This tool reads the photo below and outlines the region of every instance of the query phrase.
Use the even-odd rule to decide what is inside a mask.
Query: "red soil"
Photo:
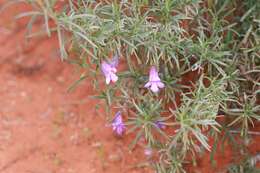
[[[147,173],[152,172],[146,168],[142,168],[136,169],[137,164],[145,161],[143,148],[139,147],[133,152],[129,151],[128,146],[132,138],[131,136],[126,136],[120,140],[113,135],[111,128],[106,126],[105,115],[104,110],[96,110],[96,106],[100,101],[89,98],[94,93],[91,83],[86,80],[82,83],[72,92],[68,93],[67,90],[68,86],[78,79],[80,74],[72,65],[60,61],[58,50],[57,36],[53,35],[50,39],[44,36],[34,38],[28,41],[25,40],[26,24],[29,18],[25,19],[14,20],[14,16],[30,9],[27,5],[21,3],[18,5],[13,5],[0,13],[0,90],[0,173],[104,173]],[[210,161],[209,154],[203,155],[200,159],[197,167],[192,168],[187,172],[214,173],[220,171],[233,159],[230,146],[225,149],[224,153],[218,152],[215,158],[218,169],[211,166]],[[256,144],[260,139],[258,135],[251,145],[250,150],[253,153],[260,153],[260,147]],[[4,3],[8,2],[8,0],[0,0],[0,10]]]

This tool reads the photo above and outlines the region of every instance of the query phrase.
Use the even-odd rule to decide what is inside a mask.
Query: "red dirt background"
[[[86,80],[82,83],[72,92],[68,93],[67,89],[74,81],[78,79],[80,74],[78,70],[71,65],[61,61],[59,57],[57,37],[54,35],[50,38],[43,36],[35,37],[29,40],[25,39],[26,25],[28,18],[23,18],[15,21],[15,16],[31,9],[26,5],[22,3],[8,7],[0,13],[0,131],[0,173],[118,173],[148,173],[153,171],[146,168],[140,168],[136,169],[138,163],[142,163],[146,161],[142,147],[137,147],[133,152],[129,151],[128,146],[132,138],[131,136],[126,136],[121,139],[115,137],[112,132],[111,128],[106,125],[104,110],[96,110],[96,105],[102,103],[89,97],[94,94],[91,83]],[[212,173],[219,172],[235,158],[231,157],[230,146],[223,152],[217,152],[216,158],[218,170],[210,165],[209,153],[198,158],[198,166],[189,169],[189,172],[204,173]],[[260,139],[257,135],[251,146],[252,153],[260,153],[260,146],[256,144]],[[11,1],[5,0],[0,0],[0,10],[4,3]],[[39,24],[38,29],[42,29]],[[259,131],[260,128],[254,129]]]

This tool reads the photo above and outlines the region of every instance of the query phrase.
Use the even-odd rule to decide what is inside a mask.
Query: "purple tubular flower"
[[[157,128],[164,129],[166,126],[161,122],[163,121],[156,121],[155,124]]]
[[[164,83],[162,83],[160,79],[157,71],[155,66],[152,66],[150,69],[149,76],[149,80],[145,85],[144,87],[149,88],[155,93],[159,91],[159,88],[163,88],[165,87]]]
[[[106,79],[106,84],[108,84],[111,82],[109,81],[116,82],[118,80],[118,76],[116,75],[117,69],[116,69],[118,65],[118,55],[116,54],[111,61],[107,62],[108,61],[103,61],[101,64],[101,69]]]
[[[116,134],[121,136],[125,130],[126,128],[124,123],[123,122],[121,113],[120,111],[116,113],[115,116],[114,120],[112,122],[112,128],[113,130]]]

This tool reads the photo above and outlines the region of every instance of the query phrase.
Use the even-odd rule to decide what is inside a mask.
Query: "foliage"
[[[244,140],[248,140],[250,130],[254,124],[260,120],[259,112],[260,76],[260,2],[256,0],[138,0],[127,1],[105,0],[101,1],[89,0],[68,0],[68,4],[63,4],[57,10],[58,0],[26,0],[34,6],[34,10],[20,15],[18,17],[30,16],[31,18],[28,24],[28,31],[39,16],[43,16],[45,32],[49,35],[56,31],[59,39],[61,58],[77,64],[88,71],[88,76],[83,75],[77,83],[91,76],[99,94],[97,97],[105,100],[109,111],[114,107],[123,112],[128,128],[127,133],[135,133],[136,137],[133,141],[133,147],[142,137],[146,140],[148,146],[159,152],[158,162],[153,165],[157,172],[185,172],[183,164],[190,161],[190,155],[195,161],[195,154],[201,152],[205,149],[213,152],[208,140],[211,133],[217,134],[224,128],[239,131],[240,135]],[[117,72],[118,81],[114,84],[103,87],[104,78],[100,76],[102,62],[107,61],[115,54],[119,55],[119,65],[123,68]],[[151,66],[155,66],[165,87],[155,94],[144,86],[149,77],[149,70]],[[225,116],[225,124],[218,122],[218,116]],[[73,51],[77,56],[73,58],[68,58],[68,52]],[[166,130],[157,126],[157,121],[167,126]],[[50,27],[50,20],[55,22],[55,27]],[[36,34],[28,32],[30,36]]]

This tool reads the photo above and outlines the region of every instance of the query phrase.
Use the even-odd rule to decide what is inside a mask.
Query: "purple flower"
[[[155,124],[157,128],[164,129],[166,126],[161,122],[163,121],[156,121]]]
[[[154,92],[155,92],[155,93],[159,91],[159,88],[163,88],[165,87],[164,83],[162,83],[160,79],[157,71],[155,66],[152,66],[150,69],[149,76],[149,80],[145,85],[144,87],[149,88]]]
[[[144,149],[144,153],[147,157],[151,157],[153,153],[153,150],[150,148],[146,148]]]
[[[115,117],[113,121],[112,122],[112,128],[113,130],[116,134],[121,136],[126,128],[124,122],[123,124],[122,116],[120,111],[118,111],[115,115]]]
[[[117,70],[116,68],[118,65],[118,55],[116,54],[111,61],[107,62],[108,61],[103,61],[101,64],[101,69],[106,79],[106,84],[108,84],[111,82],[109,81],[116,82],[118,80],[118,76],[116,74]]]

